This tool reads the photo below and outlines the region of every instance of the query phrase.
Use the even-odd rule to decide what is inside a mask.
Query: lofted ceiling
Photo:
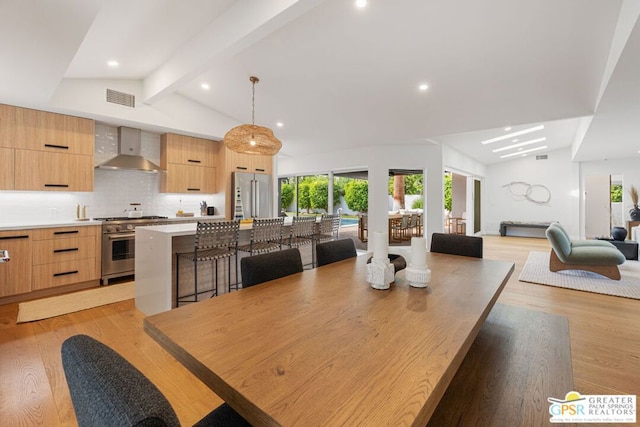
[[[546,138],[536,155],[574,145],[574,159],[582,161],[638,155],[640,124],[640,29],[636,29],[640,0],[455,0],[369,0],[365,8],[355,8],[355,0],[35,0],[0,0],[0,102],[80,114],[102,120],[154,129],[174,129],[220,139],[230,126],[251,121],[251,74],[261,78],[256,88],[256,124],[271,127],[283,143],[283,157],[374,145],[444,144],[486,164],[507,160],[491,150],[510,144],[514,138],[485,146],[480,141],[542,124],[545,128],[534,136]],[[136,108],[141,112],[105,107],[102,99],[77,100],[94,96],[87,88],[108,86],[136,91]],[[107,67],[108,60],[118,60],[118,68]],[[420,83],[430,87],[420,92]]]

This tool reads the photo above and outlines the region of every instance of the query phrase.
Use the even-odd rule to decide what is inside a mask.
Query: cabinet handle
[[[80,271],[77,270],[72,271],[58,273],[54,273],[53,276],[55,277],[67,275],[76,274]]]
[[[67,184],[44,184],[45,187],[56,187],[63,188],[67,188],[70,186]]]
[[[256,171],[263,172],[266,170],[264,169],[256,168]]]
[[[6,236],[0,237],[0,240],[20,239],[24,239],[29,238],[29,235],[20,235],[16,236]]]
[[[69,147],[67,146],[60,145],[48,144],[44,144],[44,147],[48,148],[65,149],[69,149]]]
[[[187,188],[187,191],[200,191],[200,188]]]
[[[69,252],[75,251],[77,251],[80,249],[76,247],[77,248],[75,248],[57,249],[52,252],[56,253]]]
[[[74,230],[70,231],[55,231],[54,234],[55,235],[74,234],[80,233],[79,232],[79,230]]]
[[[193,163],[201,163],[201,161],[200,160],[196,160],[188,159],[188,162]]]
[[[241,166],[237,166],[236,169],[242,170],[246,170],[249,168]]]

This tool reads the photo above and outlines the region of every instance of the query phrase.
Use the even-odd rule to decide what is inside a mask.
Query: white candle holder
[[[422,288],[427,287],[431,276],[431,272],[426,263],[426,239],[423,237],[413,237],[411,241],[412,254],[410,263],[405,272],[405,276],[411,287]]]
[[[370,283],[371,287],[375,289],[380,289],[382,290],[390,288],[390,284],[394,281],[395,269],[393,265],[387,259],[386,261],[373,258],[369,264],[367,264],[366,277],[367,282]]]
[[[426,265],[422,266],[414,266],[411,264],[405,269],[405,276],[408,281],[410,286],[418,288],[423,288],[427,287],[430,280],[431,275],[431,271]]]

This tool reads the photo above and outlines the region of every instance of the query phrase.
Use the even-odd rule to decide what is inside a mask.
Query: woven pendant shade
[[[250,80],[252,83],[252,124],[246,124],[235,127],[228,131],[224,137],[223,142],[226,147],[236,152],[244,154],[263,155],[276,155],[282,146],[281,141],[275,137],[271,129],[264,127],[255,125],[255,84],[260,80],[256,77],[251,75]]]
[[[228,131],[224,137],[224,142],[225,146],[232,150],[240,153],[262,155],[276,155],[282,146],[281,141],[275,137],[271,129],[264,127],[250,124],[246,124],[235,127]],[[251,144],[253,140],[255,144]]]

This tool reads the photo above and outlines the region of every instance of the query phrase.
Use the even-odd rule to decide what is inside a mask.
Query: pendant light
[[[264,127],[255,125],[255,84],[259,82],[259,78],[251,75],[250,80],[252,84],[252,124],[244,124],[233,128],[226,133],[223,140],[225,146],[238,153],[260,155],[276,155],[282,146],[281,141],[275,137],[271,129]]]

